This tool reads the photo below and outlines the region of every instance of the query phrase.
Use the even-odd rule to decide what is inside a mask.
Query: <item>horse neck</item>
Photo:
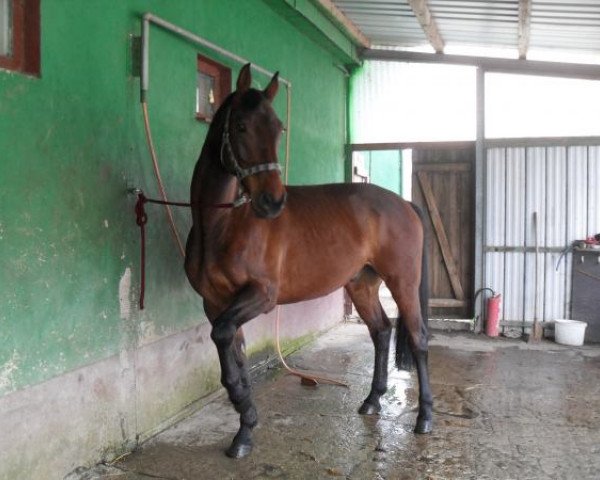
[[[199,205],[195,209],[203,224],[210,226],[216,218],[221,220],[230,213],[231,208],[215,208],[214,205],[233,202],[237,198],[238,190],[238,181],[236,177],[226,172],[221,165],[220,152],[220,142],[206,140],[193,179],[191,198],[192,204]]]
[[[223,167],[221,158],[223,137],[223,127],[227,110],[230,106],[231,100],[231,95],[216,113],[209,129],[198,163],[194,172],[191,195],[192,204],[201,205],[194,214],[199,216],[204,224],[211,224],[213,219],[217,218],[221,220],[230,213],[231,209],[227,208],[213,208],[212,205],[232,202],[237,198],[239,185],[236,177],[226,172]]]
[[[194,199],[205,205],[229,202],[234,200],[237,192],[238,184],[237,178],[224,170],[222,166],[218,155],[210,154],[206,154],[204,150],[198,163],[201,163],[194,186],[196,191],[195,194],[198,198]]]

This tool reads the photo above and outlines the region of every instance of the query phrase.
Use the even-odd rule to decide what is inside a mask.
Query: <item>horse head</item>
[[[252,200],[252,207],[257,216],[264,218],[275,218],[282,212],[286,198],[286,190],[281,178],[277,155],[278,144],[283,127],[272,106],[272,102],[278,90],[278,72],[274,75],[266,88],[263,91],[251,88],[251,78],[250,63],[241,69],[236,86],[236,90],[227,104],[223,106],[226,110],[224,122],[220,156],[223,167],[230,173],[237,176],[242,188]]]

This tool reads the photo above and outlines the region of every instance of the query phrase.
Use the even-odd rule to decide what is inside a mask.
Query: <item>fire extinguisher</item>
[[[501,302],[501,294],[488,287],[486,287],[478,290],[475,295],[474,302],[479,294],[488,289],[492,295],[486,300],[485,331],[486,335],[493,337],[497,337],[499,333],[500,306]]]

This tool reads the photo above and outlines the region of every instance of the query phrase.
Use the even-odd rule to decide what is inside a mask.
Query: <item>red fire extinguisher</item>
[[[486,300],[485,331],[486,335],[493,337],[497,337],[499,334],[500,306],[501,302],[501,294],[497,293],[492,289],[488,287],[486,287],[477,291],[474,298],[474,302],[480,293],[486,290],[491,291],[491,296]]]
[[[487,299],[486,318],[486,324],[485,329],[486,335],[493,337],[497,337],[499,333],[500,304],[501,302],[501,294],[494,294],[493,292],[492,296]]]

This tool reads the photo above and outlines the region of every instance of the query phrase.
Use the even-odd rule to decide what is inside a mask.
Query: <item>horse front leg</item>
[[[275,297],[269,294],[268,289],[261,285],[249,285],[238,293],[229,307],[214,320],[211,337],[217,348],[221,370],[221,382],[227,391],[230,400],[236,410],[240,415],[240,427],[231,445],[226,451],[226,455],[232,458],[240,458],[249,454],[252,448],[252,430],[257,423],[257,412],[251,396],[251,386],[245,370],[245,358],[239,342],[234,342],[238,330],[243,324],[262,313],[271,310],[275,305]]]

